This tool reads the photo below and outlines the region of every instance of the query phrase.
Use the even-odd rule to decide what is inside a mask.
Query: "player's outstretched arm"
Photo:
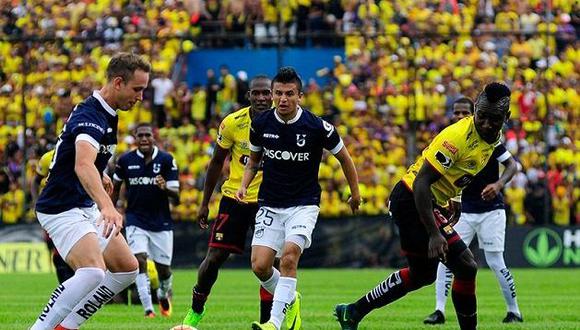
[[[244,173],[240,187],[235,196],[237,201],[240,202],[245,203],[244,199],[245,199],[247,188],[255,177],[259,168],[260,163],[262,159],[262,151],[259,152],[251,151],[250,156],[248,162],[245,167]]]
[[[123,218],[116,210],[110,197],[103,186],[100,175],[97,168],[94,163],[97,156],[97,149],[90,143],[83,140],[75,142],[75,165],[74,169],[76,174],[85,190],[97,205],[101,213],[101,217],[105,226],[103,232],[106,238],[115,230],[115,236],[121,230],[123,222]]]
[[[353,161],[346,147],[344,145],[339,152],[335,156],[339,161],[350,188],[351,193],[351,197],[349,201],[350,206],[353,213],[357,211],[359,207],[361,202],[361,198],[359,190],[358,181],[358,175]]]
[[[225,160],[230,153],[229,149],[225,149],[216,144],[214,152],[209,164],[208,167],[204,184],[203,195],[201,204],[197,214],[198,224],[202,229],[208,228],[209,203],[214,190],[221,175],[221,173]]]
[[[486,200],[490,200],[496,197],[501,190],[513,177],[517,173],[518,169],[518,164],[513,157],[510,157],[501,163],[506,167],[503,172],[499,179],[495,182],[486,186],[483,190],[481,194],[482,199]]]
[[[435,220],[433,210],[433,198],[431,190],[431,185],[441,178],[442,175],[433,168],[426,162],[422,166],[413,183],[413,191],[416,207],[421,220],[429,235],[429,244],[428,257],[445,259],[445,255],[448,249],[446,240],[439,231],[438,227]]]

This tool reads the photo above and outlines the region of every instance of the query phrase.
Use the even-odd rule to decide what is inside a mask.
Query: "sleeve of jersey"
[[[512,157],[511,153],[507,150],[503,144],[501,144],[496,147],[495,148],[492,157],[494,157],[496,158],[498,162],[502,163],[509,159],[511,157]]]
[[[179,173],[177,164],[176,160],[172,157],[169,157],[167,166],[166,177],[165,176],[167,187],[171,189],[179,189],[180,186],[179,181]]]
[[[258,152],[262,151],[262,145],[263,145],[262,141],[262,137],[259,131],[255,122],[253,121],[250,128],[250,132],[249,136],[250,142],[250,150],[254,152]]]
[[[82,141],[87,141],[98,150],[100,147],[100,142],[106,131],[107,125],[105,121],[98,116],[96,112],[91,113],[86,111],[72,117],[73,119],[66,125],[68,130],[70,125],[71,134],[75,137],[75,142]]]
[[[460,151],[459,147],[460,145],[460,138],[464,138],[450,129],[445,129],[435,137],[435,138],[431,143],[423,152],[423,156],[426,162],[427,162],[438,172],[443,175],[449,170],[458,159]]]
[[[334,126],[326,121],[321,119],[323,128],[323,147],[328,150],[334,155],[338,153],[342,148],[344,144],[342,140],[338,134]]]
[[[115,171],[113,177],[114,180],[117,181],[124,181],[124,180],[126,177],[125,169],[124,164],[125,157],[120,157],[117,162],[115,166]]]
[[[227,116],[221,123],[218,131],[217,140],[217,144],[221,147],[225,149],[230,149],[232,146],[234,141],[232,131],[231,133],[232,127],[231,129],[232,126],[229,119],[233,117]]]

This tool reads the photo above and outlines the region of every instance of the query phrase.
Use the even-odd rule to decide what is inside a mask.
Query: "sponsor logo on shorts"
[[[264,228],[257,228],[255,231],[254,237],[259,238],[263,237],[264,233]]]

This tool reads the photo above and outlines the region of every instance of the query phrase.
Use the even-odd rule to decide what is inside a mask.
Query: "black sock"
[[[372,310],[378,308],[382,307],[404,296],[408,292],[413,290],[409,277],[409,268],[405,268],[390,275],[372,290],[358,300],[354,305],[353,319],[359,321]]]
[[[203,293],[198,290],[200,290],[196,285],[193,289],[192,294],[192,302],[191,307],[195,313],[202,313],[206,301],[209,294],[210,293]]]
[[[452,298],[455,308],[459,325],[461,330],[474,330],[477,326],[477,315],[476,311],[477,307],[475,291],[475,280],[459,280],[455,279],[452,288]]]
[[[273,304],[273,295],[265,289],[262,287],[260,287],[260,323],[265,323],[270,320],[272,306]]]

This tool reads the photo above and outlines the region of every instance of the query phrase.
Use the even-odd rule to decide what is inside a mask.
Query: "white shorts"
[[[278,258],[282,253],[283,247],[288,237],[294,235],[299,235],[304,237],[306,241],[304,249],[311,247],[311,236],[316,224],[320,208],[315,205],[307,205],[285,208],[260,207],[256,215],[255,228],[252,242],[252,246],[256,245],[269,247],[276,251]]]
[[[489,212],[481,213],[462,213],[459,220],[455,225],[454,228],[466,244],[469,245],[473,239],[475,234],[477,234],[479,247],[485,251],[494,252],[503,252],[504,250],[505,239],[506,217],[505,210],[501,209],[497,209]]]
[[[92,207],[84,208],[75,208],[56,214],[46,214],[37,212],[37,217],[40,224],[47,232],[61,256],[65,261],[72,247],[83,237],[89,233],[96,233],[98,238],[101,251],[104,251],[109,242],[115,236],[110,234],[109,238],[102,237],[102,225],[97,228],[96,223],[100,217],[100,212],[95,203]]]
[[[171,264],[173,248],[173,231],[159,231],[161,232],[148,231],[135,226],[128,226],[126,229],[126,235],[129,246],[133,254],[147,253],[148,257],[157,263],[169,266]]]

